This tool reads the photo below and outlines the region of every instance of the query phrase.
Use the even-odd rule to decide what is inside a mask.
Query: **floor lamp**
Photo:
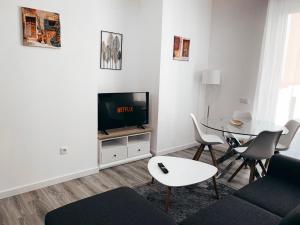
[[[207,85],[207,87],[213,85],[220,85],[221,83],[221,71],[219,70],[206,70],[202,72],[202,84]],[[208,100],[207,117],[207,122],[208,124],[208,120],[210,112],[210,103]],[[206,93],[207,95],[207,90]]]

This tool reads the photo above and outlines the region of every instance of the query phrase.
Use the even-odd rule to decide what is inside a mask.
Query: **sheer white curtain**
[[[283,73],[281,78],[281,82],[277,104],[276,115],[275,122],[280,125],[291,119],[300,119],[300,28],[300,12],[289,14],[288,25],[287,40],[285,49],[285,57],[283,69]]]
[[[289,0],[269,0],[268,10],[261,56],[260,66],[253,112],[255,119],[270,121],[274,121],[275,119],[277,101],[283,67],[283,63],[285,51],[285,47],[287,31],[288,18],[289,6],[288,8]]]

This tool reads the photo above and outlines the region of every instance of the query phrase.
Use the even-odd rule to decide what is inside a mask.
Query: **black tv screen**
[[[116,128],[120,128],[130,126],[141,126],[149,123],[149,92],[135,92],[133,93],[102,93],[98,94],[98,131],[103,131]]]

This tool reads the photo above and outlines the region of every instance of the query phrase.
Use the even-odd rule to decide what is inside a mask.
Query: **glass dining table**
[[[279,126],[272,122],[268,121],[254,120],[243,122],[243,124],[239,126],[232,124],[232,119],[229,117],[225,117],[223,118],[207,118],[200,120],[200,123],[205,127],[214,130],[229,133],[241,135],[252,136],[257,136],[260,132],[265,131],[274,131],[283,130],[283,134],[287,134],[289,130],[285,127]]]
[[[224,117],[222,118],[202,118],[200,121],[201,125],[209,129],[216,131],[222,132],[223,135],[227,133],[235,135],[242,135],[246,137],[251,137],[248,142],[244,143],[243,146],[247,146],[257,135],[263,131],[276,131],[283,130],[282,135],[288,134],[288,129],[285,127],[276,125],[275,123],[269,121],[265,121],[257,120],[253,119],[249,121],[245,121],[239,126],[232,123],[232,117]],[[229,146],[227,150],[224,155],[217,159],[218,164],[222,163],[237,154],[232,145],[226,140]],[[223,170],[219,173],[218,177],[222,177],[232,166],[235,160],[234,160]]]

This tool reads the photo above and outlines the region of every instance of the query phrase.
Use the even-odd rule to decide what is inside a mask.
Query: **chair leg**
[[[193,158],[193,160],[197,160],[198,161],[202,154],[204,150],[205,146],[206,145],[201,144],[198,149]]]
[[[245,164],[246,166],[246,161],[243,161],[243,162],[239,167],[232,175],[228,180],[228,182],[231,182],[234,178],[239,172],[243,167]]]
[[[254,170],[254,178],[257,178],[258,179],[262,177],[260,173],[258,171],[255,165]]]
[[[266,169],[263,164],[261,160],[259,160],[258,163],[260,166],[262,170],[262,174],[264,177],[267,173]]]
[[[252,183],[254,181],[255,177],[255,161],[250,161],[250,172],[249,183]]]
[[[268,169],[270,161],[270,159],[266,159],[264,167],[266,170]]]
[[[211,145],[208,145],[209,150],[212,160],[214,166],[219,170],[216,158],[215,156]]]

